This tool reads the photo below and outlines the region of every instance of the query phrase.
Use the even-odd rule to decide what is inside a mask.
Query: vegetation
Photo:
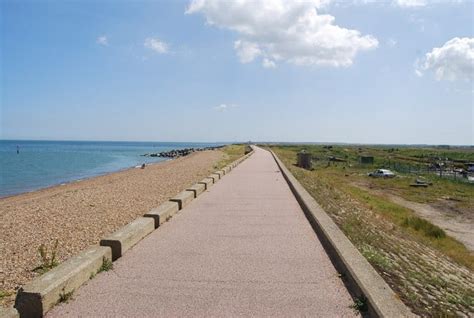
[[[51,253],[48,253],[48,251],[47,247],[43,244],[42,243],[38,249],[38,254],[39,252],[41,262],[39,266],[32,270],[41,274],[45,273],[58,265],[59,263],[57,259],[58,240],[56,240],[54,245],[52,249],[51,248]]]
[[[353,303],[350,307],[356,311],[362,313],[367,312],[368,308],[367,300],[364,296],[357,298],[354,301],[354,305]]]
[[[102,263],[102,264],[98,272],[98,273],[102,272],[106,272],[113,269],[113,262],[111,260],[104,257]]]
[[[14,294],[14,293],[15,292],[11,291],[0,290],[0,300],[1,300],[10,296]]]
[[[74,292],[74,291],[67,292],[63,289],[59,296],[60,296],[59,300],[59,304],[60,303],[68,302],[71,299]]]
[[[474,281],[472,273],[474,269],[474,255],[465,246],[449,236],[439,227],[416,215],[414,211],[394,203],[389,199],[388,195],[395,195],[410,201],[434,204],[440,204],[444,202],[458,213],[472,214],[474,210],[474,185],[449,179],[442,179],[432,173],[425,173],[423,178],[434,184],[426,188],[409,187],[418,174],[397,172],[397,177],[392,179],[368,178],[367,173],[378,168],[386,168],[385,163],[389,160],[393,166],[404,164],[413,167],[426,164],[418,161],[428,156],[447,155],[464,160],[474,161],[474,152],[461,149],[444,149],[430,148],[430,153],[425,149],[412,148],[394,149],[382,147],[372,147],[368,148],[344,146],[326,147],[325,146],[276,146],[272,148],[288,168],[333,219],[364,256],[415,313],[425,316],[441,316],[468,315],[474,312]],[[313,155],[313,170],[309,171],[295,166],[297,152],[304,149]],[[369,154],[375,157],[374,164],[364,165],[359,163],[359,154]]]
[[[241,157],[245,155],[246,147],[244,144],[236,144],[232,145],[228,145],[222,148],[223,153],[224,151],[224,157],[213,167],[216,169],[220,169],[231,163]]]

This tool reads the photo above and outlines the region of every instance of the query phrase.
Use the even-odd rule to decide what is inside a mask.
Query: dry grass
[[[294,165],[298,147],[273,147],[273,149],[288,168],[333,219],[353,243],[408,306],[417,314],[431,317],[468,316],[474,313],[474,277],[473,273],[474,259],[472,254],[460,243],[448,236],[442,234],[442,230],[425,220],[418,218],[411,210],[393,203],[382,196],[376,195],[352,185],[355,180],[360,177],[360,173],[346,164],[330,165],[317,165],[314,171],[303,170]]]

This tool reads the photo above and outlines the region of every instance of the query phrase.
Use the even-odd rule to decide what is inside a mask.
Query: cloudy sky
[[[1,72],[0,139],[126,140],[161,141],[259,141],[393,143],[474,144],[474,0],[437,1],[425,0],[317,0],[300,1],[265,0],[118,1],[1,1]]]

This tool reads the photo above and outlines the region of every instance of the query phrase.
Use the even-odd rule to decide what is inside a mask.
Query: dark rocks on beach
[[[190,154],[197,151],[212,150],[219,149],[217,148],[221,148],[224,146],[218,146],[214,147],[195,148],[175,149],[170,151],[157,153],[144,154],[143,156],[155,157],[172,158],[176,158],[189,155]]]

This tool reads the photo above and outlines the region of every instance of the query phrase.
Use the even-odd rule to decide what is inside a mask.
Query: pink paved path
[[[114,270],[99,275],[77,291],[70,302],[56,307],[49,313],[47,317],[167,317],[280,316],[340,317],[356,315],[349,307],[353,302],[290,190],[271,155],[264,150],[257,148],[254,154],[169,221],[139,243],[114,264]]]

